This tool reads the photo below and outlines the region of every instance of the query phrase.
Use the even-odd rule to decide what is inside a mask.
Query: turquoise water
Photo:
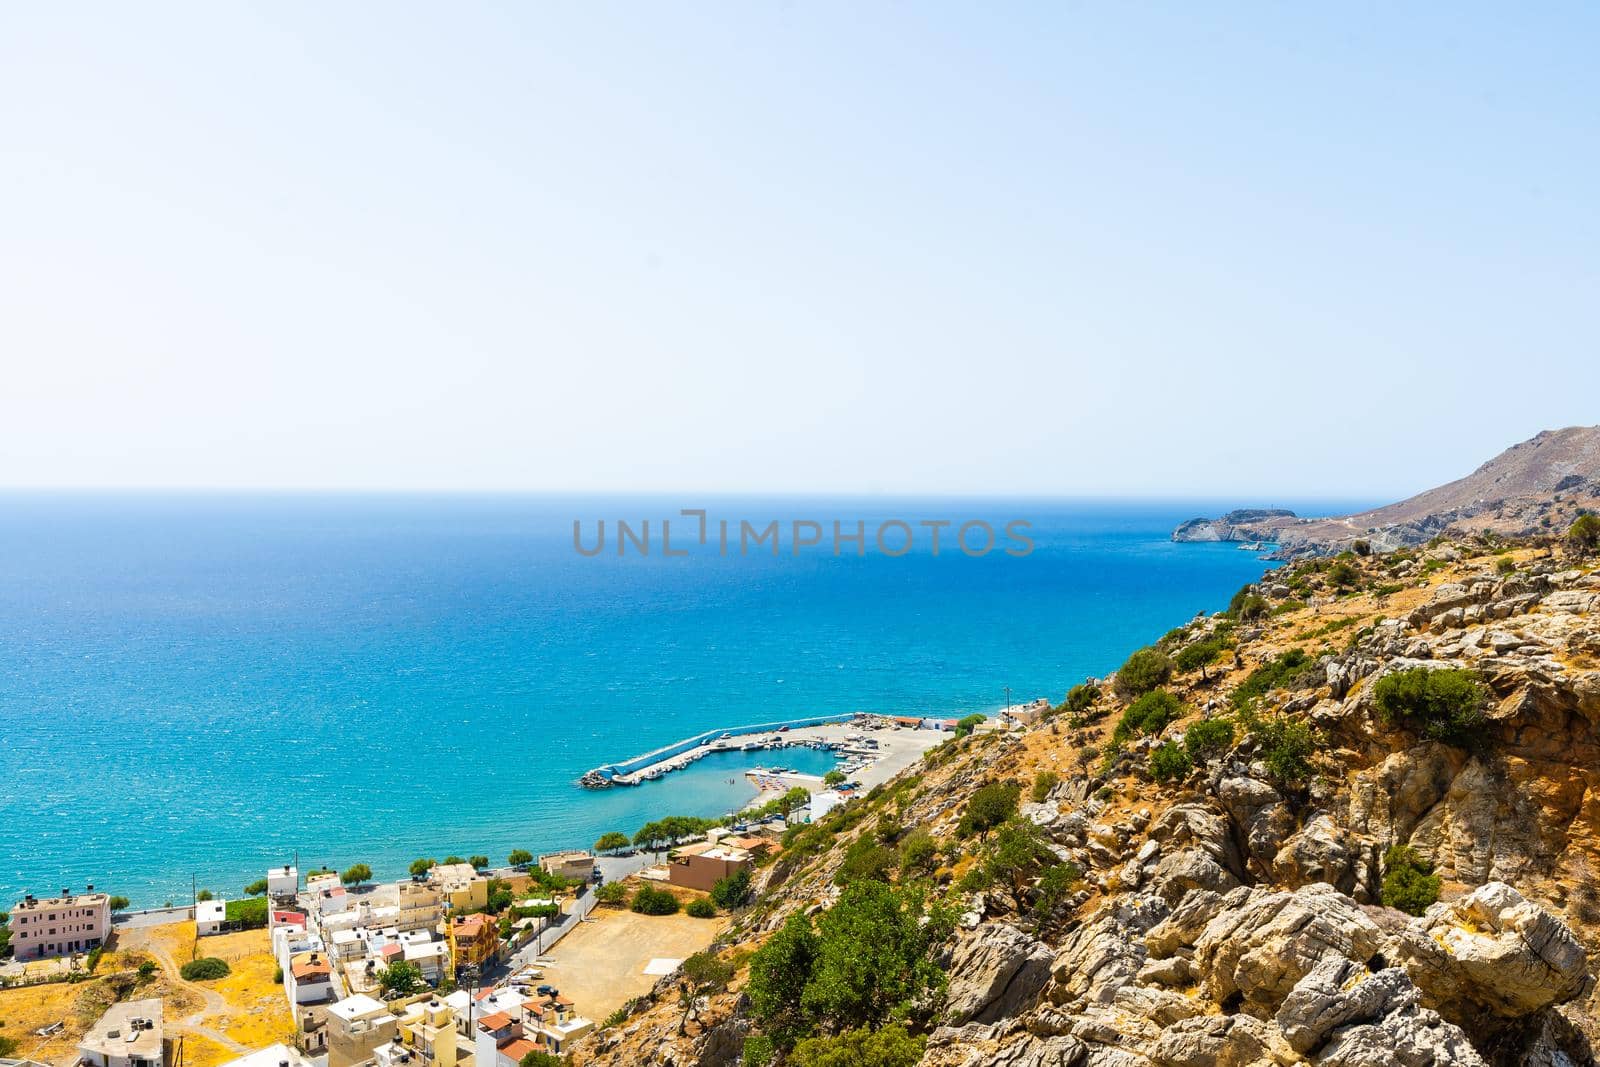
[[[718,514],[769,517],[1030,519],[1036,549],[1029,557],[932,555],[921,542],[905,557],[784,555],[586,558],[573,551],[571,524],[675,516],[681,501],[513,497],[4,494],[0,512],[0,899],[92,882],[146,905],[184,896],[191,879],[230,894],[274,863],[369,863],[382,876],[398,875],[413,857],[566,847],[670,813],[719,815],[750,798],[741,770],[772,755],[724,755],[640,788],[587,793],[573,783],[583,771],[714,727],[852,710],[951,715],[1044,695],[1058,700],[1067,687],[1200,610],[1214,610],[1264,565],[1233,546],[1174,545],[1166,539],[1176,521],[1220,510],[1216,502],[1152,504],[1015,501],[691,501]],[[797,749],[782,761],[821,771],[827,757]]]

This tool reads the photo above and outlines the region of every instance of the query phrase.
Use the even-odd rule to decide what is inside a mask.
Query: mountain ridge
[[[1270,542],[1276,545],[1272,558],[1286,559],[1338,553],[1363,540],[1376,552],[1424,544],[1436,536],[1466,536],[1488,530],[1504,536],[1527,537],[1563,529],[1584,510],[1600,510],[1600,426],[1576,426],[1544,431],[1509,447],[1465,476],[1379,508],[1343,516],[1308,518],[1278,509],[1238,509],[1216,519],[1197,518],[1178,525],[1171,538],[1179,542],[1217,541]]]

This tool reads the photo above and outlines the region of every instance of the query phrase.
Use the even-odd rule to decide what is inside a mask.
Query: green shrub
[[[1101,691],[1099,687],[1090,682],[1085,682],[1072,687],[1068,692],[1062,705],[1062,710],[1072,715],[1081,716],[1086,712],[1100,699]]]
[[[900,867],[903,874],[912,874],[927,873],[933,869],[937,853],[937,846],[931,835],[925,829],[916,829],[902,841],[900,849]]]
[[[1348,562],[1340,561],[1333,564],[1328,570],[1328,579],[1336,588],[1345,589],[1354,587],[1360,579],[1360,571]]]
[[[1502,555],[1496,559],[1496,571],[1501,575],[1511,575],[1517,570],[1515,560],[1508,555]]]
[[[268,883],[266,878],[260,878],[244,887],[243,891],[246,896],[258,896],[267,893]]]
[[[1428,738],[1462,746],[1470,745],[1477,740],[1485,723],[1484,708],[1488,695],[1472,672],[1458,669],[1432,669],[1421,667],[1385,675],[1374,684],[1373,697],[1380,719],[1387,724],[1402,724]]]
[[[1266,718],[1250,717],[1246,728],[1259,747],[1259,754],[1271,777],[1280,783],[1292,785],[1309,777],[1312,771],[1311,759],[1316,749],[1316,737],[1306,724],[1281,715]]]
[[[605,904],[620,905],[625,903],[627,898],[627,891],[623,882],[607,882],[596,888],[595,893],[597,903]]]
[[[155,975],[158,969],[158,965],[153,961],[149,960],[143,960],[139,964],[136,970],[140,980],[149,980]]]
[[[1193,766],[1190,757],[1184,748],[1172,742],[1166,742],[1152,751],[1149,762],[1149,769],[1152,776],[1158,782],[1165,783],[1180,780],[1188,776]]]
[[[1190,758],[1196,762],[1206,762],[1227,752],[1232,745],[1234,738],[1234,729],[1232,723],[1225,719],[1204,719],[1190,725],[1185,732],[1185,747]]]
[[[1583,555],[1588,555],[1600,548],[1600,519],[1590,512],[1579,516],[1571,525],[1566,536],[1569,546],[1576,552]]]
[[[1021,790],[1020,784],[1013,781],[990,782],[976,790],[969,799],[958,825],[958,835],[968,837],[975,833],[983,834],[1004,822],[1016,813]]]
[[[1247,586],[1235,594],[1230,601],[1227,613],[1229,617],[1246,622],[1255,621],[1265,617],[1270,613],[1270,605],[1266,599],[1253,591],[1252,587]]]
[[[1035,776],[1030,794],[1031,799],[1036,803],[1042,803],[1046,801],[1051,791],[1059,784],[1060,778],[1056,772],[1048,770],[1040,770]]]
[[[643,884],[635,894],[630,909],[637,913],[651,915],[666,915],[675,914],[679,909],[679,901],[672,893]]]
[[[1438,901],[1441,879],[1432,873],[1433,866],[1412,848],[1396,844],[1387,851],[1384,858],[1385,873],[1381,885],[1381,902],[1386,906],[1395,908],[1413,915],[1422,915],[1430,905]]]
[[[710,900],[703,898],[695,898],[686,905],[685,911],[690,917],[708,919],[717,916],[717,908]]]
[[[869,879],[887,880],[897,860],[896,853],[864,835],[853,842],[846,851],[844,858],[834,877],[835,883],[842,886],[856,880]]]
[[[911,1035],[902,1025],[894,1024],[874,1030],[864,1027],[833,1036],[806,1038],[796,1045],[785,1062],[793,1067],[915,1067],[921,1061],[926,1041],[925,1037]]]
[[[229,965],[223,960],[212,957],[202,957],[184,964],[180,969],[181,977],[188,981],[209,981],[226,977],[230,972]]]
[[[741,870],[714,883],[710,892],[711,899],[716,906],[725,910],[732,910],[742,906],[749,901],[751,890],[751,877],[748,871]]]
[[[1061,862],[1046,868],[1039,877],[1035,902],[1035,914],[1042,918],[1048,917],[1072,891],[1082,878],[1081,868],[1071,862]]]
[[[1231,699],[1235,706],[1240,706],[1277,688],[1293,687],[1301,682],[1310,680],[1310,673],[1314,668],[1305,652],[1298,649],[1292,649],[1257,668],[1234,690]]]
[[[1139,696],[1166,684],[1171,678],[1173,667],[1172,661],[1164,654],[1153,648],[1144,648],[1134,652],[1116,672],[1115,687],[1118,694],[1128,698]]]
[[[957,721],[954,733],[955,738],[961,738],[969,735],[980,725],[987,720],[987,716],[980,713],[974,713],[963,717]]]
[[[1138,734],[1157,734],[1183,714],[1183,705],[1176,696],[1164,689],[1157,689],[1141,696],[1125,709],[1113,733],[1113,741],[1120,743]]]

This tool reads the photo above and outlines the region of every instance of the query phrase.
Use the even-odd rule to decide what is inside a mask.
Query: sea
[[[370,865],[379,877],[399,877],[414,858],[571,848],[669,814],[713,816],[742,808],[755,794],[743,772],[761,762],[821,773],[832,757],[813,750],[719,755],[640,787],[593,791],[576,784],[583,772],[710,729],[853,711],[945,717],[1062,695],[1075,682],[1113,670],[1130,651],[1202,612],[1214,611],[1270,565],[1235,545],[1171,543],[1177,522],[1249,502],[1209,501],[472,495],[468,494],[0,493],[0,902],[92,884],[146,907],[186,899],[193,883],[230,897],[272,865]],[[1370,501],[1283,502],[1308,514],[1354,511]]]

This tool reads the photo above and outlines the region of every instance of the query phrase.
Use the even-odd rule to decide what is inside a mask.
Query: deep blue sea
[[[574,785],[582,771],[715,727],[853,710],[943,715],[998,708],[1006,699],[1059,698],[1082,677],[1114,669],[1128,651],[1203,610],[1215,610],[1266,566],[1234,545],[1174,545],[1167,538],[1176,522],[1240,503],[945,500],[692,500],[457,495],[0,494],[0,900],[91,883],[147,905],[186,898],[191,879],[230,896],[273,864],[369,863],[380,876],[398,876],[412,858],[587,845],[604,829],[631,830],[662,814],[720,815],[751,797],[741,771],[758,756],[724,755],[642,787],[590,793]],[[921,519],[1030,521],[1034,552],[970,557],[945,544],[933,557]],[[792,555],[786,528],[778,557],[759,551],[717,556],[717,518],[819,519],[825,543]],[[913,524],[914,549],[899,558],[879,554],[871,542],[878,522],[895,517]],[[652,520],[651,556],[615,555],[614,522]],[[868,555],[831,555],[832,520],[868,522]],[[573,551],[573,520],[590,548],[601,517],[613,539],[592,559]],[[665,516],[688,557],[661,558],[658,523]],[[685,505],[710,510],[708,546],[699,547]],[[785,753],[784,762],[821,770],[821,753]],[[1301,506],[1304,513],[1353,510],[1364,501]]]

